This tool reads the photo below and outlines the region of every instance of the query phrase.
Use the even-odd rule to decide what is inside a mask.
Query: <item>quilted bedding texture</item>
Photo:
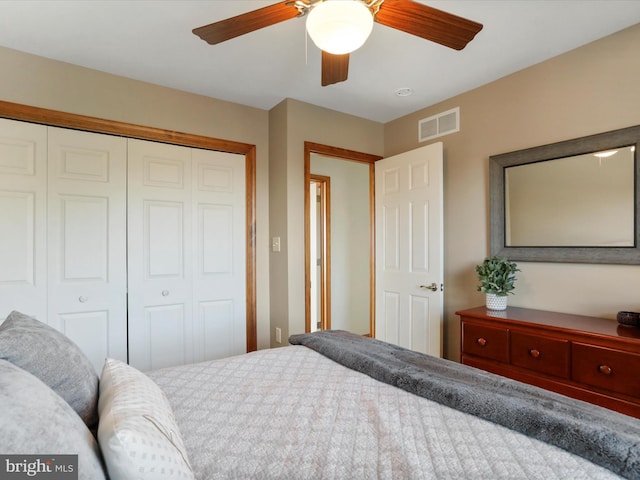
[[[500,479],[610,479],[619,477],[609,471],[573,454],[487,421],[439,404],[383,383],[341,365],[304,346],[289,346],[218,360],[160,370],[147,373],[166,394],[173,408],[196,478],[201,479],[451,479],[487,478]]]

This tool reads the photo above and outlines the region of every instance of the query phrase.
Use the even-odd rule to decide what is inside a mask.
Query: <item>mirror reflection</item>
[[[504,172],[505,218],[505,245],[512,247],[633,247],[635,238],[634,145],[609,150],[506,167]]]

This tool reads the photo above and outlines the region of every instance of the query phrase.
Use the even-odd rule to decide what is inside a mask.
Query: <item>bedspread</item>
[[[558,480],[619,478],[611,472],[568,452],[487,421],[439,404],[378,381],[341,365],[304,346],[288,346],[224,359],[149,372],[149,376],[158,383],[170,401],[196,476],[200,479],[413,479],[465,479],[469,478]]]
[[[344,331],[333,330],[291,336],[290,342],[307,346],[347,367],[366,374],[376,379],[458,410],[483,418],[551,444],[583,457],[629,479],[640,480],[640,420],[588,403],[577,400],[540,388],[454,362],[403,348],[396,345]]]

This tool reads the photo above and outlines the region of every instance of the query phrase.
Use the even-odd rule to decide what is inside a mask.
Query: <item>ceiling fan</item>
[[[374,22],[426,39],[457,50],[462,50],[484,26],[481,24],[411,0],[286,0],[256,10],[194,29],[193,33],[208,43],[214,45],[250,32],[297,17],[307,16],[307,29],[312,39],[322,51],[322,74],[321,85],[325,86],[345,81],[348,76],[349,54],[363,44],[370,32]],[[341,38],[333,43],[336,28],[346,34],[346,38]],[[354,40],[354,45],[344,47],[349,40]]]

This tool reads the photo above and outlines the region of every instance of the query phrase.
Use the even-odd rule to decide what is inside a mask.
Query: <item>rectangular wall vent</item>
[[[452,133],[458,132],[460,129],[460,107],[456,107],[456,108],[437,114],[419,121],[418,129],[419,131],[419,142],[423,142],[431,139]]]

